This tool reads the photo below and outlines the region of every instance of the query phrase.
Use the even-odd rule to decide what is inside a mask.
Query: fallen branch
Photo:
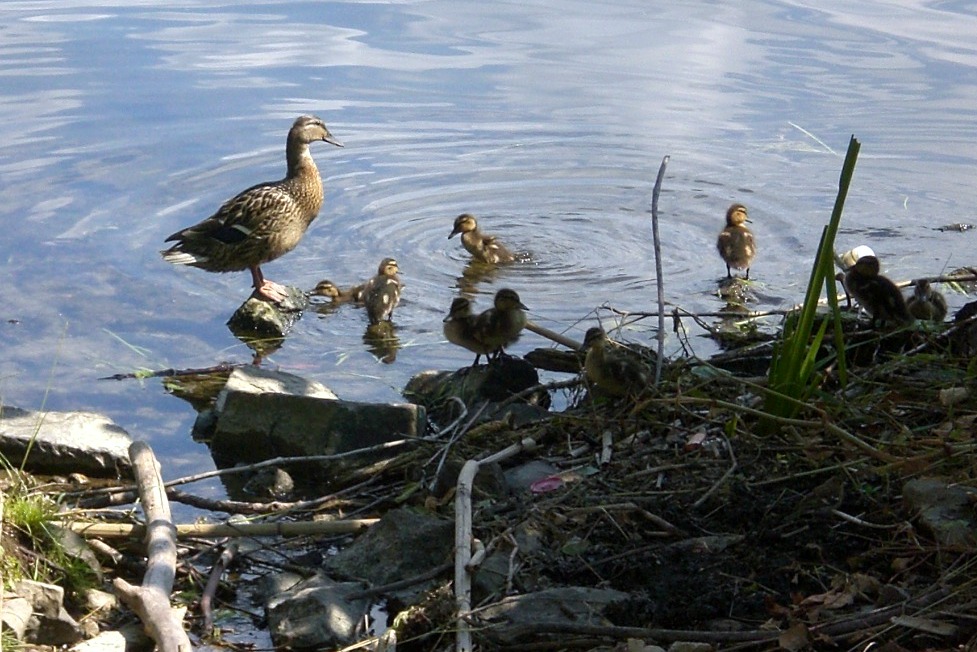
[[[455,576],[456,622],[456,652],[469,652],[473,650],[469,617],[471,609],[471,587],[470,564],[472,557],[472,488],[475,477],[481,465],[499,462],[527,450],[534,450],[537,444],[533,439],[527,438],[481,460],[467,460],[458,477],[455,502]]]
[[[177,538],[203,537],[212,538],[224,537],[295,536],[322,534],[340,534],[355,533],[375,523],[379,519],[352,519],[354,520],[263,523],[219,524],[193,523],[171,526]],[[87,537],[116,538],[142,537],[145,533],[146,527],[138,524],[116,523],[86,523],[76,522],[60,522],[59,525]]]
[[[199,601],[200,609],[204,619],[203,630],[205,636],[210,636],[213,629],[213,619],[212,602],[220,582],[220,578],[230,565],[238,551],[238,542],[232,541],[225,547],[211,571],[207,583]]]
[[[263,468],[280,466],[290,464],[305,464],[339,460],[359,455],[366,454],[406,445],[418,441],[424,441],[424,438],[396,440],[358,449],[337,453],[325,455],[278,457],[247,465],[209,471],[169,481],[162,485],[167,488],[184,484],[188,484],[216,477],[245,473],[250,473]],[[64,497],[89,496],[96,496],[100,494],[111,494],[130,490],[130,487],[106,487],[65,493]],[[90,501],[86,501],[84,506],[89,507],[97,506]]]
[[[173,586],[177,557],[175,529],[172,523],[158,463],[150,447],[145,442],[137,441],[131,444],[129,451],[146,519],[147,567],[142,586],[135,586],[120,578],[116,578],[113,583],[121,598],[140,618],[149,635],[155,641],[160,652],[192,652],[192,646],[182,624],[182,619],[171,607],[169,599]]]
[[[525,329],[535,333],[556,343],[561,344],[573,350],[580,350],[582,344],[572,339],[529,321],[525,324]]]

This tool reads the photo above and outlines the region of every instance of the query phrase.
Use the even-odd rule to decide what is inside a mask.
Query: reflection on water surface
[[[0,243],[5,287],[0,364],[0,400],[25,408],[100,410],[167,453],[171,476],[203,465],[201,451],[187,436],[193,413],[153,381],[93,381],[113,373],[251,360],[251,353],[223,324],[247,294],[247,276],[172,269],[157,256],[165,235],[205,217],[241,188],[282,175],[284,134],[297,114],[320,114],[346,149],[313,152],[325,179],[326,203],[298,249],[267,266],[268,276],[309,290],[323,277],[348,284],[371,276],[380,257],[397,257],[406,289],[396,316],[396,353],[365,337],[365,315],[353,306],[308,311],[282,349],[266,354],[263,363],[322,381],[348,399],[393,400],[408,377],[424,368],[465,366],[469,353],[442,342],[441,321],[453,296],[465,294],[484,307],[500,286],[517,289],[539,324],[580,339],[601,305],[634,311],[651,310],[655,296],[649,208],[652,183],[663,155],[672,156],[661,199],[664,281],[669,302],[695,312],[721,308],[716,286],[726,271],[714,248],[726,206],[738,200],[749,206],[760,251],[751,271],[763,309],[799,301],[820,232],[831,210],[846,142],[853,132],[864,143],[839,245],[871,244],[891,276],[904,279],[971,263],[972,233],[937,232],[930,227],[973,219],[975,18],[944,3],[923,5],[757,2],[734,6],[571,2],[513,5],[462,5],[443,1],[390,4],[266,2],[243,9],[202,1],[171,3],[5,3],[0,8],[0,181],[4,235]],[[501,269],[475,270],[460,245],[446,238],[455,215],[471,211],[527,259]],[[650,342],[652,323],[643,320],[624,335]],[[547,343],[527,334],[514,349],[518,353]],[[697,354],[714,350],[706,339],[691,340]]]

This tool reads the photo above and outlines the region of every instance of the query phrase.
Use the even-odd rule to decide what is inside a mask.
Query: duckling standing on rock
[[[527,319],[524,311],[529,309],[521,302],[519,295],[513,290],[502,288],[495,294],[493,307],[479,314],[475,319],[473,332],[475,339],[479,342],[489,351],[494,352],[495,360],[504,353],[504,348],[518,340],[522,330],[526,324]]]
[[[454,222],[453,229],[449,235],[449,239],[460,233],[463,246],[477,261],[493,264],[513,262],[515,258],[509,250],[493,236],[484,234],[479,231],[475,217],[467,212],[458,216]]]
[[[912,322],[913,318],[907,308],[906,303],[900,290],[891,280],[880,274],[880,263],[876,256],[861,256],[845,274],[844,283],[847,290],[872,317],[871,325],[874,329],[877,322],[883,323],[891,321],[900,324]]]
[[[585,375],[588,381],[607,394],[613,396],[636,396],[649,384],[649,376],[646,368],[637,359],[614,347],[601,328],[593,327],[586,332],[582,348],[586,353],[584,368]]]
[[[744,279],[749,279],[749,270],[756,253],[754,237],[749,228],[744,225],[749,219],[746,207],[738,203],[733,203],[728,209],[726,215],[726,226],[719,234],[717,242],[717,248],[727,267],[727,278],[732,278],[731,268],[746,270]]]
[[[364,284],[357,285],[345,290],[341,289],[329,280],[321,280],[309,294],[313,296],[322,296],[331,299],[332,304],[340,304],[350,302],[362,303]]]
[[[283,180],[254,185],[223,204],[215,214],[199,223],[170,235],[165,241],[177,243],[161,253],[165,261],[175,264],[188,265],[215,272],[250,270],[256,296],[277,303],[287,297],[285,287],[264,278],[260,265],[273,260],[292,250],[301,239],[309,225],[317,216],[323,201],[322,182],[316,165],[309,152],[309,143],[319,140],[342,147],[319,118],[312,116],[303,116],[296,119],[288,134],[286,148],[287,172]]]
[[[922,279],[915,282],[914,293],[907,302],[907,308],[910,314],[917,319],[936,322],[943,322],[948,312],[947,302],[941,293],[932,289],[928,280]]]
[[[392,258],[384,258],[379,266],[377,275],[366,282],[362,292],[363,299],[367,312],[370,324],[377,324],[383,321],[391,321],[393,312],[399,303],[402,285],[398,276],[399,268],[396,260]]]
[[[448,341],[477,354],[472,366],[477,366],[482,355],[488,356],[494,350],[477,338],[475,326],[476,317],[472,314],[471,303],[468,298],[458,297],[452,301],[448,315],[444,320],[443,332]]]

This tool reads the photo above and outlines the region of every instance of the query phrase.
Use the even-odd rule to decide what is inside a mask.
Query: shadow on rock
[[[413,402],[424,406],[435,421],[445,424],[458,417],[462,412],[461,407],[455,399],[459,399],[470,412],[486,404],[479,421],[499,419],[510,413],[516,425],[537,421],[547,416],[551,398],[544,388],[530,392],[516,401],[508,402],[512,397],[539,385],[539,377],[535,367],[522,358],[504,356],[488,364],[471,366],[453,372],[445,371],[425,371],[413,377],[405,387],[404,396]]]

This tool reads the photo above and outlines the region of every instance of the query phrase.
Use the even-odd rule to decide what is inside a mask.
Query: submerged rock
[[[34,412],[5,405],[0,412],[0,452],[14,467],[20,467],[26,454],[27,458],[25,469],[35,472],[55,474],[60,473],[79,473],[100,477],[131,477],[131,464],[128,454],[128,448],[132,441],[128,433],[104,415],[87,412]]]

